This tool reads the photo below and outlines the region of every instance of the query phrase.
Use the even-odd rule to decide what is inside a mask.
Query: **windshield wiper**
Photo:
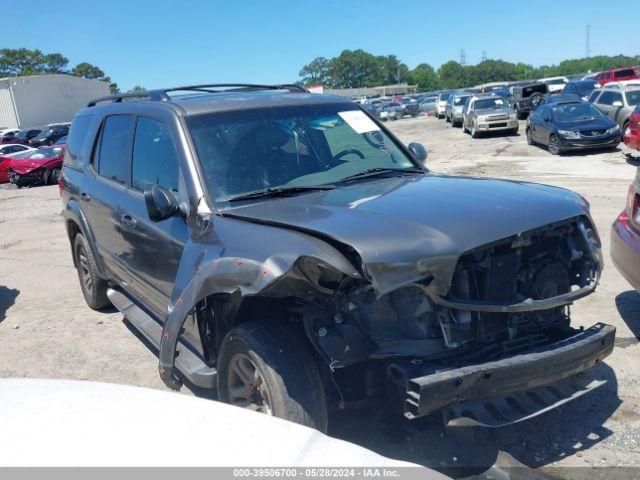
[[[232,202],[237,201],[258,198],[273,197],[282,196],[309,191],[314,191],[331,190],[335,188],[335,185],[324,184],[326,185],[308,186],[274,187],[238,195],[226,199],[226,201]]]
[[[384,173],[392,172],[415,173],[424,173],[424,171],[420,169],[416,168],[387,167],[373,167],[365,170],[348,176],[341,179],[341,181],[372,176]]]

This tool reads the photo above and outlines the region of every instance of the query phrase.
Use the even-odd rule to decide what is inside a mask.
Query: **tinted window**
[[[598,96],[601,92],[598,90],[596,90],[592,92],[588,100],[590,102],[594,102]]]
[[[138,117],[134,141],[132,167],[132,187],[142,192],[153,184],[157,184],[167,190],[178,193],[178,169],[176,153],[170,131],[164,124],[156,120],[143,117]]]
[[[93,120],[94,116],[92,115],[82,115],[74,118],[67,143],[67,150],[65,156],[65,165],[75,165],[83,161],[80,157],[81,152],[87,137],[88,130]]]
[[[632,69],[623,69],[625,70],[621,70],[614,72],[614,78],[619,79],[617,78],[627,77],[631,77],[635,76],[635,71]]]
[[[130,115],[114,115],[106,118],[101,134],[96,157],[94,159],[94,166],[101,175],[105,177],[121,183],[125,183],[127,178],[127,173],[129,161],[128,157],[132,124],[133,120]]]

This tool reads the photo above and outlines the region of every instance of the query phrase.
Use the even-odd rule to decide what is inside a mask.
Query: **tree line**
[[[376,56],[361,49],[343,51],[334,58],[317,57],[301,68],[299,74],[304,85],[321,84],[328,88],[357,88],[405,82],[418,85],[420,91],[461,88],[496,81],[512,81],[578,74],[635,65],[640,65],[640,55],[632,56],[598,56],[565,60],[555,65],[545,65],[537,67],[524,63],[514,63],[501,60],[487,59],[475,65],[466,66],[452,60],[441,65],[437,70],[427,63],[421,63],[411,70],[394,55]]]
[[[109,84],[112,93],[118,93],[118,85],[114,82],[98,67],[87,62],[82,62],[70,68],[68,58],[59,53],[50,53],[46,54],[38,49],[32,50],[24,48],[12,49],[8,48],[0,49],[0,77],[18,76],[48,74],[68,74],[84,78],[103,81]]]

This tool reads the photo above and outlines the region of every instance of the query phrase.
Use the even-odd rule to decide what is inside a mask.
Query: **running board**
[[[159,351],[162,332],[162,326],[153,318],[136,305],[122,292],[108,288],[107,295],[111,303],[124,315],[131,325],[145,337]],[[186,345],[179,341],[176,348],[177,354],[175,361],[175,365],[178,371],[192,383],[199,387],[209,389],[216,388],[216,380],[217,370],[207,365],[201,357],[189,349]]]
[[[495,428],[517,423],[532,418],[555,408],[590,392],[606,383],[606,381],[590,379],[584,375],[579,375],[570,379],[534,389],[487,398],[463,402],[450,407],[444,411],[445,425],[466,427],[479,426]]]

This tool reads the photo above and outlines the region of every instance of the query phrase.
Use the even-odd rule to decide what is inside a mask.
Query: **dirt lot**
[[[529,466],[564,477],[583,478],[592,476],[590,470],[563,468],[594,466],[637,466],[640,461],[640,383],[639,379],[640,295],[633,291],[613,267],[609,255],[609,226],[624,204],[626,191],[637,166],[624,145],[618,151],[553,157],[543,149],[527,146],[524,136],[473,139],[442,121],[424,117],[391,122],[389,126],[403,141],[420,140],[429,150],[428,166],[436,172],[476,176],[490,176],[547,183],[572,189],[587,197],[604,243],[605,267],[599,291],[572,307],[573,324],[588,326],[600,320],[618,327],[616,348],[608,361],[592,371],[591,376],[609,381],[606,386],[561,408],[518,425],[497,430],[475,431],[444,429],[436,418],[427,418],[413,423],[384,417],[372,418],[369,412],[345,412],[334,419],[331,434],[366,446],[383,454],[457,473],[447,468],[491,465],[501,450],[500,462],[508,461],[511,456]],[[59,215],[61,204],[56,186],[18,190],[10,185],[0,186],[0,362],[0,377],[65,378],[121,383],[165,389],[157,373],[157,358],[126,326],[118,312],[96,313],[85,306],[72,264],[68,242]]]

